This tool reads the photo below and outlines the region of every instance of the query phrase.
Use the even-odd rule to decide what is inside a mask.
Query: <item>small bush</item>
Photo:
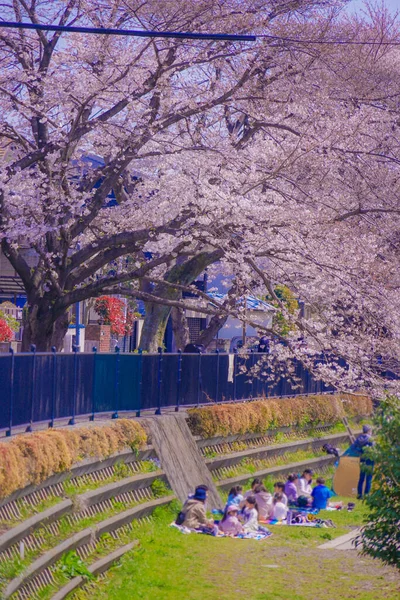
[[[357,541],[361,544],[361,552],[381,560],[386,564],[392,565],[400,569],[400,432],[400,398],[395,396],[389,396],[380,403],[375,419],[374,434],[376,442],[374,446],[367,451],[368,457],[374,461],[374,484],[371,492],[365,499],[368,510],[367,523],[363,529]]]
[[[5,498],[13,492],[30,484],[39,484],[55,473],[68,471],[73,464],[86,458],[95,457],[101,459],[105,458],[114,453],[130,447],[134,450],[139,449],[147,440],[146,433],[140,424],[132,420],[122,419],[109,425],[71,429],[48,430],[25,435],[19,435],[8,442],[0,443],[0,498]]]
[[[233,404],[222,404],[193,409],[189,411],[189,426],[193,434],[205,438],[252,433],[261,433],[281,427],[305,427],[323,425],[333,425],[341,421],[343,416],[353,417],[370,415],[372,411],[372,403],[371,398],[365,395],[341,395],[328,395],[299,397],[280,399],[262,400]]]

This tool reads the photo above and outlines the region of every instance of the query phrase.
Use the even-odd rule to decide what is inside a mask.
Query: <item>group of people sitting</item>
[[[188,498],[177,518],[176,524],[189,529],[213,535],[217,535],[221,534],[233,536],[262,532],[263,533],[269,533],[267,529],[259,526],[259,515],[257,503],[254,496],[249,495],[245,500],[243,496],[239,496],[243,501],[240,506],[236,499],[232,499],[230,495],[221,520],[217,521],[208,518],[206,512],[206,504],[208,493],[208,489],[206,485],[201,485],[196,488],[195,493]]]
[[[324,478],[318,478],[316,486],[312,487],[313,470],[306,468],[300,478],[295,474],[289,474],[286,482],[275,482],[274,487],[274,494],[268,492],[261,479],[255,477],[249,490],[244,493],[242,486],[235,486],[230,490],[221,521],[216,521],[208,518],[206,512],[206,504],[208,492],[207,486],[201,485],[196,488],[195,493],[188,498],[178,516],[176,524],[190,529],[214,535],[221,534],[231,536],[261,532],[268,533],[267,529],[259,523],[282,522],[287,518],[288,511],[292,508],[315,509],[321,510],[327,507],[329,499],[333,494],[326,485]]]
[[[252,510],[257,512],[257,521],[284,521],[290,508],[301,508],[326,509],[330,498],[333,494],[326,485],[324,478],[317,478],[317,486],[312,487],[313,470],[306,468],[300,478],[295,474],[288,475],[286,482],[275,482],[274,487],[274,494],[269,493],[260,478],[254,478],[250,489],[243,495],[243,490],[241,486],[235,486],[230,490],[223,518],[220,525],[224,531],[224,523],[230,524],[229,516],[239,515],[243,514],[246,528],[247,525],[247,515]],[[255,522],[256,513],[252,512],[251,524]]]

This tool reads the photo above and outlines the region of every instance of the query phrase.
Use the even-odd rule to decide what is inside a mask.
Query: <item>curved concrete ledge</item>
[[[98,488],[74,497],[74,502],[69,499],[63,501],[23,522],[0,536],[0,553],[26,537],[40,527],[55,521],[67,514],[77,510],[79,511],[119,495],[133,490],[142,489],[150,486],[156,479],[160,479],[167,483],[166,475],[161,471],[156,471],[149,473],[136,475]]]
[[[285,465],[278,466],[257,471],[253,473],[244,474],[231,478],[217,481],[216,485],[223,489],[229,489],[235,485],[244,483],[251,479],[258,477],[264,478],[270,475],[289,474],[287,473],[295,472],[307,467],[314,467],[315,469],[333,464],[336,460],[336,457],[328,456],[319,457]]]
[[[70,470],[55,474],[40,484],[36,485],[30,485],[14,492],[14,493],[0,501],[0,507],[20,498],[24,497],[32,493],[63,482],[67,479],[79,477],[88,474],[113,466],[118,463],[130,463],[157,457],[152,446],[147,445],[136,453],[129,449],[112,455],[102,460],[96,459],[86,459],[72,466]]]
[[[156,508],[170,503],[176,497],[173,495],[168,496],[144,503],[133,508],[101,522],[74,535],[50,550],[31,564],[22,574],[11,581],[3,593],[3,599],[6,600],[31,580],[38,576],[43,571],[58,561],[65,553],[78,548],[90,542],[90,541],[99,539],[103,534],[117,529],[133,520],[149,515]]]
[[[74,550],[90,542],[93,536],[93,530],[90,528],[82,531],[69,538],[54,548],[47,552],[42,556],[31,564],[21,575],[13,579],[5,589],[3,597],[6,600],[12,596],[16,592],[25,584],[61,558],[63,554],[69,551]]]
[[[87,568],[94,576],[102,573],[109,569],[112,565],[124,555],[138,545],[138,541],[134,541],[122,547],[91,565]],[[52,600],[63,600],[71,593],[82,586],[86,582],[85,578],[79,576],[74,578],[54,595],[52,596]]]
[[[17,526],[9,530],[4,534],[0,536],[0,552],[2,552],[26,537],[29,535],[39,527],[48,524],[57,520],[66,514],[72,512],[73,508],[73,503],[69,498],[48,509],[28,519]]]
[[[211,438],[203,438],[200,436],[194,436],[197,443],[200,448],[228,443],[232,443],[238,441],[247,441],[256,440],[260,438],[277,435],[275,434],[280,433],[287,433],[293,431],[298,431],[294,428],[290,427],[283,427],[272,430],[268,430],[264,432],[255,433],[239,434],[232,435],[226,436],[219,436]]]
[[[317,449],[326,443],[340,444],[349,441],[348,433],[342,433],[338,434],[331,434],[326,436],[315,438],[308,438],[301,440],[280,444],[247,449],[242,451],[226,454],[205,460],[210,470],[214,470],[223,467],[231,466],[238,463],[245,458],[261,459],[281,455],[289,451],[294,452],[300,450],[313,449]]]
[[[219,436],[211,438],[203,438],[200,436],[194,436],[199,448],[201,448],[239,441],[250,441],[265,437],[272,437],[279,433],[288,433],[292,432],[299,433],[305,433],[313,431],[316,428],[323,430],[329,429],[335,426],[335,424],[326,424],[328,425],[319,424],[313,428],[287,427],[282,427],[260,433],[256,433],[238,434],[226,436]],[[353,426],[356,426],[356,422],[363,418],[358,416],[353,422]],[[341,434],[348,436],[347,430]],[[358,432],[354,431],[355,435]],[[339,434],[331,434],[334,435],[341,435]]]
[[[176,499],[176,495],[170,495],[147,502],[134,507],[134,508],[127,510],[99,523],[94,528],[95,539],[99,539],[104,534],[117,529],[129,523],[134,519],[138,519],[151,513],[155,508],[169,504],[172,500]]]
[[[163,471],[158,470],[148,473],[135,475],[90,491],[75,497],[75,501],[81,510],[119,495],[133,490],[142,489],[150,486],[156,479],[160,479],[167,483],[167,478]]]

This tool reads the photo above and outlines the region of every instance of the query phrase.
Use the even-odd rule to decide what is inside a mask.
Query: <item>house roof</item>
[[[253,296],[246,296],[246,308],[249,310],[256,310],[265,312],[276,311],[276,308],[272,305],[260,299]],[[227,295],[222,293],[214,292],[209,292],[207,295],[212,299],[217,300],[221,302],[224,301]],[[243,299],[240,299],[239,302],[243,302]]]

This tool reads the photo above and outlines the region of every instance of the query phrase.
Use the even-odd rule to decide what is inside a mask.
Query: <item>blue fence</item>
[[[226,353],[203,354],[168,354],[160,352],[155,354],[92,353],[32,353],[0,354],[0,429],[10,435],[14,427],[26,426],[29,431],[34,423],[47,422],[51,428],[57,419],[68,419],[72,425],[77,416],[86,416],[93,421],[98,413],[109,413],[115,418],[125,411],[134,412],[139,416],[141,411],[151,409],[159,414],[163,408],[189,406],[227,401],[234,401],[266,396],[284,396],[331,391],[320,381],[315,381],[299,362],[295,364],[296,377],[302,383],[294,389],[284,377],[272,385],[268,383],[265,376],[251,377],[243,369],[248,370],[266,355],[253,352],[245,357],[237,354],[230,357]]]

